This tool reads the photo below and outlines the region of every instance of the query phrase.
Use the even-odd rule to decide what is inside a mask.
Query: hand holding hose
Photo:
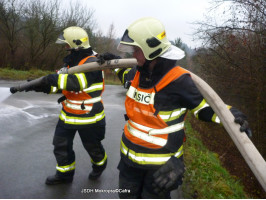
[[[237,123],[240,124],[240,132],[245,132],[250,139],[252,136],[252,132],[249,126],[249,123],[248,123],[246,115],[245,115],[240,111],[237,109],[233,107],[229,109],[235,118],[234,120],[236,124]]]
[[[107,52],[106,53],[100,54],[97,56],[97,60],[98,59],[97,61],[101,66],[104,62],[105,64],[105,61],[116,59],[121,59],[121,57]]]

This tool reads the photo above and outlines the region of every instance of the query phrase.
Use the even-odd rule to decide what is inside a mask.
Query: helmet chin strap
[[[84,47],[79,47],[77,48],[70,48],[65,51],[78,51],[84,49]]]
[[[146,58],[145,64],[144,62],[143,66],[138,66],[137,68],[139,72],[145,72],[143,71],[148,72],[149,72],[149,66],[152,61],[153,60],[147,60]]]
[[[78,50],[74,49],[71,49],[70,54],[68,55],[63,59],[64,63],[66,63],[71,67],[77,65],[77,62],[81,60],[81,59],[86,57],[87,56],[93,55],[93,52],[91,47],[90,47],[86,49],[83,48]]]

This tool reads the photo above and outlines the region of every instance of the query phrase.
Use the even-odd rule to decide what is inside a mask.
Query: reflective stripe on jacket
[[[179,148],[177,152],[172,153],[158,154],[139,153],[138,153],[126,147],[126,146],[121,139],[121,144],[120,148],[121,152],[124,156],[126,156],[132,161],[140,165],[161,165],[167,162],[171,157],[172,156],[174,156],[178,158],[182,156],[183,154],[183,145]]]
[[[65,124],[71,124],[80,125],[93,124],[101,120],[105,117],[105,114],[103,110],[101,113],[100,113],[93,115],[95,116],[87,117],[81,117],[75,116],[77,117],[69,116],[62,110],[61,111],[59,118],[63,121],[64,121]]]

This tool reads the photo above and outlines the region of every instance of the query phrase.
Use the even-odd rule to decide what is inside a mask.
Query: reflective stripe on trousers
[[[75,169],[75,161],[69,165],[63,166],[58,166],[58,165],[57,163],[56,169],[61,172],[63,173],[71,171]]]
[[[182,156],[183,154],[183,145],[179,148],[177,152],[173,153],[163,154],[153,154],[141,153],[137,153],[134,151],[126,147],[122,140],[121,139],[121,143],[120,147],[121,153],[128,157],[132,161],[141,165],[153,164],[154,165],[161,165],[167,162],[171,157],[172,156],[174,156],[178,158]]]
[[[96,165],[98,166],[102,166],[105,162],[107,159],[107,155],[106,152],[104,157],[101,161],[97,162],[94,162],[91,158],[91,162]]]

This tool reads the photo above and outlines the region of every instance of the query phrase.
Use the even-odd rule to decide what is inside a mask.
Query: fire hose
[[[219,118],[223,125],[226,130],[235,144],[248,165],[263,188],[266,192],[266,163],[265,161],[252,142],[245,133],[240,132],[240,125],[234,122],[234,118],[233,116],[222,100],[210,86],[198,76],[190,72],[192,79],[199,90],[208,103],[212,108]],[[136,59],[115,59],[107,61],[101,65],[96,62],[88,63],[70,68],[67,71],[68,74],[87,72],[98,70],[103,70],[109,68],[126,68],[131,67],[137,64]],[[14,93],[18,91],[24,91],[29,87],[33,85],[40,85],[43,77],[34,80],[26,83],[21,84],[15,87],[10,88],[11,93]]]

